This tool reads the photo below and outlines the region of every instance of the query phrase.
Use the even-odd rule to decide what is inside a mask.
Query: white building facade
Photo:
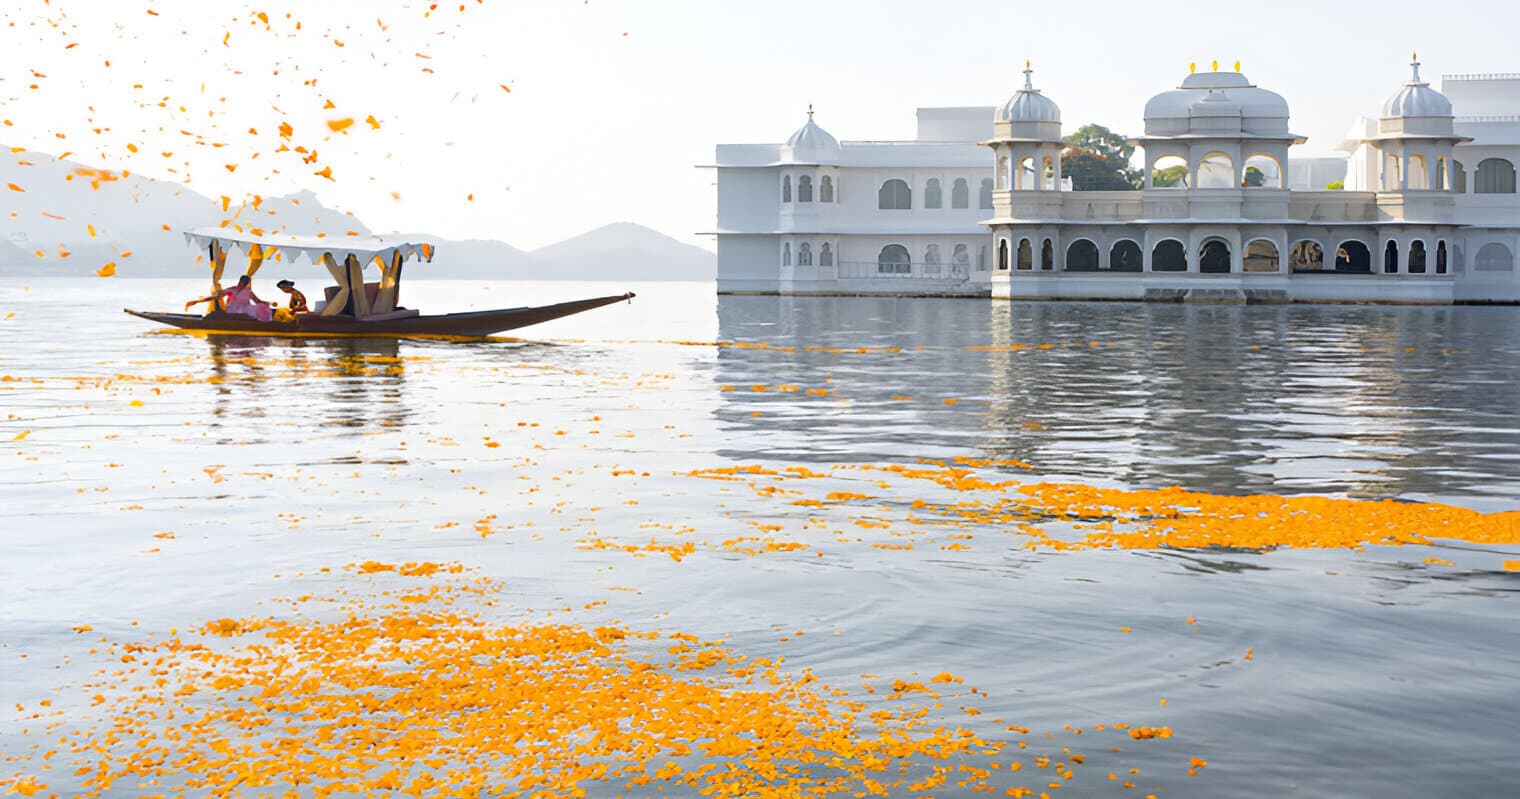
[[[1514,166],[1520,162],[1520,75],[1447,75],[1439,92],[1421,78],[1417,60],[1408,79],[1383,105],[1377,120],[1359,120],[1340,147],[1345,158],[1290,160],[1290,149],[1305,140],[1290,131],[1287,101],[1235,71],[1190,72],[1177,88],[1155,95],[1145,106],[1145,134],[1136,138],[1146,185],[1136,191],[1074,191],[1063,175],[1060,108],[1036,88],[1027,69],[1024,87],[998,109],[920,109],[920,140],[906,143],[836,142],[810,121],[785,145],[720,145],[718,149],[718,292],[947,294],[970,293],[1013,299],[1138,299],[1240,302],[1520,303],[1520,203]],[[817,200],[822,178],[833,177],[835,208]],[[964,203],[949,207],[947,181],[970,192]],[[815,196],[804,203],[796,188],[804,177]],[[868,195],[839,201],[840,186]],[[820,264],[820,246],[830,244],[830,264]],[[1342,176],[1344,185],[1328,189],[1321,180]]]
[[[918,135],[914,141],[837,141],[813,120],[813,115],[783,144],[719,144],[716,152],[718,285],[719,293],[812,294],[986,294],[991,291],[987,231],[980,223],[992,212],[992,180],[985,151],[978,146],[993,108],[926,108],[918,110]]]

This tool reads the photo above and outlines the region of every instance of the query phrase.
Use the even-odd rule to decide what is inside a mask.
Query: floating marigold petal
[[[352,126],[354,122],[353,118],[349,117],[345,118],[328,120],[326,124],[333,132],[341,132]]]
[[[115,262],[108,262],[96,271],[97,276],[104,278],[114,276],[116,273],[116,266]]]

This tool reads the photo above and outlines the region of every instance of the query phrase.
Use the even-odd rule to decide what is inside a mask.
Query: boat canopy
[[[404,260],[410,257],[431,262],[435,246],[429,242],[382,236],[326,236],[258,235],[220,227],[202,227],[184,232],[187,242],[199,249],[206,249],[215,244],[224,252],[236,251],[250,257],[257,254],[267,259],[271,253],[280,253],[280,260],[293,263],[302,258],[313,264],[319,263],[324,255],[332,255],[336,260],[345,261],[348,255],[355,255],[363,264],[378,259],[383,262],[390,262],[394,254],[401,253]]]
[[[267,259],[295,263],[299,258],[323,266],[336,283],[337,290],[320,313],[327,316],[344,313],[363,318],[395,313],[402,266],[409,259],[431,261],[436,250],[431,242],[375,236],[314,236],[258,235],[221,227],[203,227],[184,232],[187,242],[208,251],[213,294],[220,292],[228,252],[236,252],[247,257],[246,275],[253,276]],[[366,285],[362,269],[373,263],[380,272],[379,282]]]

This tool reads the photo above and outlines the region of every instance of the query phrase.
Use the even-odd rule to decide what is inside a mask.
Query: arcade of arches
[[[1286,247],[1267,237],[1247,238],[1237,255],[1236,244],[1221,236],[1205,237],[1195,250],[1178,238],[1164,238],[1154,242],[1149,253],[1150,272],[1195,272],[1203,274],[1278,274],[1331,272],[1349,274],[1447,275],[1454,271],[1455,256],[1446,237],[1428,233],[1371,243],[1359,238],[1326,241],[1312,238],[1290,239]],[[996,245],[998,270],[1018,272],[1057,271],[1083,273],[1139,273],[1147,271],[1144,251],[1135,238],[1092,238],[1080,236],[1057,245],[1051,237],[1022,235],[999,236]],[[1488,270],[1499,271],[1514,268],[1507,246],[1502,251],[1490,249],[1484,263]]]

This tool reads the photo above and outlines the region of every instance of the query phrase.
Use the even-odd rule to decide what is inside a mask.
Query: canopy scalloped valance
[[[375,236],[259,236],[225,228],[205,227],[184,232],[187,242],[199,249],[209,248],[214,242],[224,253],[234,253],[251,258],[256,248],[262,260],[271,259],[272,253],[278,253],[282,261],[293,264],[300,258],[314,265],[321,265],[324,255],[330,255],[340,264],[353,254],[362,266],[378,260],[388,265],[398,253],[403,260],[431,261],[435,252],[435,246],[430,242]]]

